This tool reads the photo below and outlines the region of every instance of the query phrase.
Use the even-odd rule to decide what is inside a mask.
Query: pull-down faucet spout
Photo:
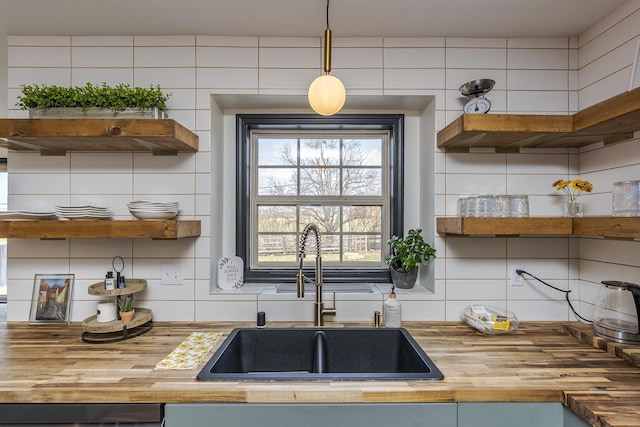
[[[306,225],[301,235],[298,254],[299,258],[299,269],[296,280],[297,284],[297,298],[304,298],[304,286],[306,282],[314,282],[316,286],[316,300],[314,304],[314,326],[319,327],[324,326],[324,314],[336,316],[335,299],[335,292],[333,295],[333,308],[325,308],[322,299],[322,284],[323,286],[322,269],[321,241],[318,227],[315,224],[311,223]],[[303,268],[303,261],[306,254],[306,246],[309,235],[312,231],[315,235],[316,245],[315,274],[315,282],[304,275]]]

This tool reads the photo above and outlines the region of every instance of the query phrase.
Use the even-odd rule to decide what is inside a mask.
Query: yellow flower
[[[593,189],[593,185],[589,181],[581,179],[574,179],[569,181],[560,179],[555,181],[552,185],[554,187],[559,191],[561,190],[565,192],[569,198],[570,202],[574,202],[581,193],[585,192],[591,192]]]

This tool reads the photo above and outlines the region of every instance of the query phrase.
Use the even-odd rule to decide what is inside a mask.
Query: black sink
[[[242,381],[369,380],[443,380],[443,375],[406,330],[402,328],[320,328],[268,328],[264,329],[238,328],[231,333],[197,376],[198,380],[209,381]]]

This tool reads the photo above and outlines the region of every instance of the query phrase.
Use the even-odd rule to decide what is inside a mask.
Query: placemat
[[[192,332],[186,339],[159,363],[155,367],[156,370],[165,369],[195,369],[202,361],[221,338],[224,334],[221,332]]]

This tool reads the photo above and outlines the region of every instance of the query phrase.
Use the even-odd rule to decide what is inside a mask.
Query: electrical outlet
[[[520,265],[512,265],[511,268],[511,286],[524,286],[524,277],[516,272],[518,270],[524,270],[524,266]]]
[[[182,265],[173,263],[162,263],[161,266],[161,281],[162,285],[183,285],[183,280]]]

